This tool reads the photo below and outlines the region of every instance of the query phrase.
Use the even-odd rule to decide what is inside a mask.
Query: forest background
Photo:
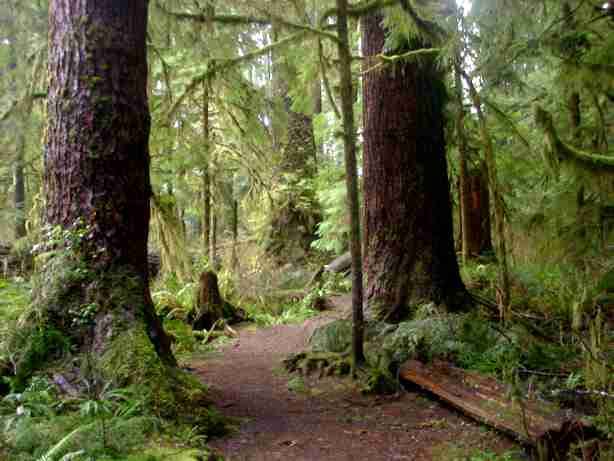
[[[432,58],[445,83],[446,151],[455,246],[465,285],[507,322],[515,317],[535,322],[566,349],[555,361],[541,348],[541,357],[516,355],[514,366],[554,373],[571,352],[580,362],[565,370],[568,387],[611,394],[614,216],[612,144],[614,140],[614,23],[611,2],[571,1],[476,0],[461,5],[445,2],[388,2],[384,23],[387,33],[384,51],[370,68],[361,51],[358,13],[349,19],[355,123],[358,128],[358,178],[363,176],[362,162],[364,99],[362,80],[368,72],[393,71],[407,62],[421,64]],[[240,1],[224,2],[150,1],[148,38],[151,174],[153,190],[150,254],[161,273],[151,289],[158,311],[168,317],[170,330],[180,337],[186,331],[174,321],[172,313],[189,311],[201,271],[216,270],[224,297],[247,310],[249,317],[264,324],[313,315],[310,302],[291,303],[292,292],[303,288],[315,270],[349,250],[351,221],[347,206],[343,135],[342,78],[332,15],[335,4],[324,0],[276,2]],[[0,282],[11,308],[2,315],[15,319],[30,287],[27,274],[33,247],[42,240],[59,237],[44,225],[43,165],[47,88],[47,2],[4,0],[0,6],[0,241],[9,243],[13,260],[19,261],[21,277]],[[423,49],[424,56],[399,45],[425,29],[439,33],[437,43]],[[509,356],[492,356],[476,365],[499,376],[518,372],[505,364]],[[347,287],[347,281],[332,280],[305,299],[311,300]],[[599,402],[604,430],[612,436],[611,399]]]

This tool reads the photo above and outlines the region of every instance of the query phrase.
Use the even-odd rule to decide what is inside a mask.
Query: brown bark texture
[[[150,120],[146,89],[147,85],[146,36],[148,8],[148,0],[52,0],[49,7],[49,73],[47,141],[44,159],[45,168],[46,222],[70,230],[80,219],[87,232],[80,250],[89,269],[102,275],[122,271],[134,276],[142,289],[142,306],[117,305],[108,307],[96,319],[94,334],[100,341],[110,340],[110,333],[102,331],[110,318],[121,314],[125,318],[146,321],[149,335],[159,355],[169,362],[173,362],[169,339],[154,311],[149,292],[147,260],[147,244],[150,213],[149,140]]]
[[[365,266],[367,274],[367,300],[376,317],[397,320],[409,315],[409,305],[427,301],[445,304],[451,311],[464,307],[466,291],[461,280],[454,250],[450,194],[445,153],[442,82],[433,62],[422,61],[420,65],[413,63],[402,63],[367,72],[363,78],[365,237]],[[365,70],[373,66],[375,60],[367,58],[380,54],[384,48],[385,32],[381,25],[381,16],[372,14],[362,18],[362,48],[366,59]],[[415,43],[415,47],[423,47],[422,43]]]
[[[494,251],[491,236],[490,211],[490,204],[487,171],[483,162],[482,167],[478,169],[470,170],[467,175],[468,191],[468,196],[465,203],[467,207],[467,238],[466,240],[469,256],[475,256]]]
[[[224,319],[224,301],[220,295],[217,276],[214,271],[206,271],[201,274],[195,308],[192,315],[191,322],[194,329],[199,330],[205,329],[209,330],[218,321]]]

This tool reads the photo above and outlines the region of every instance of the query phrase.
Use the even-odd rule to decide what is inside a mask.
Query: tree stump
[[[195,305],[189,317],[189,320],[194,330],[210,329],[217,321],[224,318],[224,307],[225,302],[220,295],[217,275],[212,271],[206,271],[201,273]]]
[[[224,320],[228,323],[235,323],[246,319],[246,313],[241,309],[224,300],[220,294],[217,275],[212,271],[206,271],[201,274],[195,304],[193,308],[188,315],[188,321],[194,330],[201,330],[205,329],[209,330],[220,320]]]

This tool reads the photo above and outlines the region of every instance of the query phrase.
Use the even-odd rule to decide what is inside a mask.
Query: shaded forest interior
[[[614,2],[593,0],[360,0],[230,0],[3,0],[0,4],[0,400],[0,460],[174,459],[176,449],[187,459],[223,459],[225,446],[208,443],[214,437],[241,438],[251,428],[209,390],[208,363],[224,377],[223,358],[253,353],[267,368],[273,360],[281,369],[258,371],[283,374],[288,392],[318,399],[317,377],[331,389],[353,383],[371,406],[418,391],[515,439],[514,451],[493,445],[426,451],[423,459],[511,460],[531,455],[532,459],[613,460],[614,448]],[[283,365],[269,341],[276,333],[285,355]],[[304,459],[343,459],[350,451],[321,458],[303,453]],[[243,344],[260,344],[264,350],[241,350]],[[258,451],[239,456],[267,457]]]

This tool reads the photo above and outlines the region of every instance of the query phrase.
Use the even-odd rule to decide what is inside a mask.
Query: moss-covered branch
[[[336,42],[337,38],[333,33],[304,24],[295,23],[287,20],[279,16],[267,13],[263,16],[251,16],[216,14],[211,16],[203,13],[174,12],[164,7],[159,0],[156,5],[162,11],[166,14],[178,20],[206,23],[212,22],[227,25],[270,25],[274,23],[285,27],[291,30],[309,32],[316,35],[320,35]]]
[[[398,4],[400,0],[366,0],[356,5],[349,7],[347,13],[348,17],[357,18],[361,17],[382,8]],[[338,12],[336,8],[331,8],[323,13],[320,19],[320,24],[325,24],[330,18],[338,15]]]
[[[426,56],[439,54],[442,50],[441,48],[422,48],[424,49],[412,50],[407,52],[399,55],[389,55],[381,54],[376,57],[379,61],[378,63],[364,71],[363,74],[377,70],[381,67],[397,63],[397,62],[406,60],[411,58],[415,58],[426,55]]]
[[[538,105],[534,107],[535,120],[536,124],[544,132],[546,141],[547,148],[553,156],[548,156],[550,166],[556,169],[559,161],[572,161],[584,168],[590,170],[608,171],[614,173],[614,157],[585,151],[574,147],[561,140],[555,128],[551,114]]]
[[[170,109],[168,113],[168,119],[172,118],[185,99],[190,95],[207,79],[212,78],[214,74],[223,70],[230,68],[243,62],[251,60],[266,54],[275,49],[282,47],[299,40],[305,37],[306,32],[297,32],[278,41],[238,57],[227,59],[215,59],[215,66],[208,66],[206,71],[193,77],[191,81],[187,86],[183,93],[178,97],[174,104]]]

